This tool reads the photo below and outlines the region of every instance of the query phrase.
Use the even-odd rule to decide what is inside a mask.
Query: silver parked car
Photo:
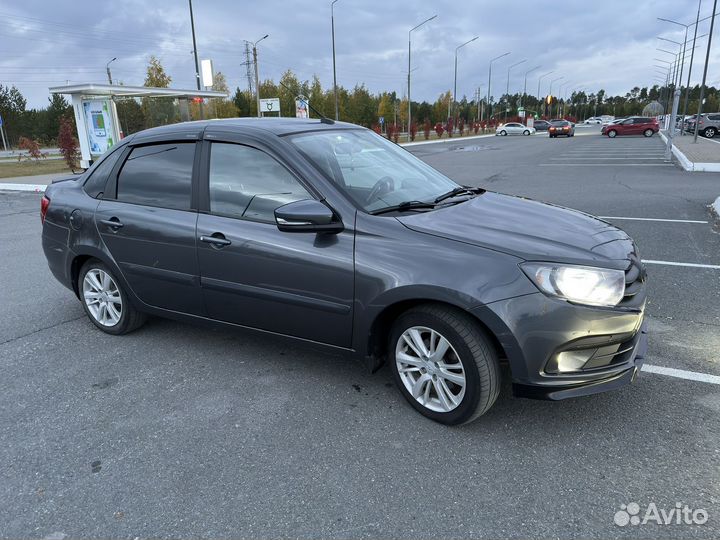
[[[528,127],[520,123],[514,122],[509,122],[499,126],[496,130],[496,135],[504,136],[509,135],[526,135],[526,136],[534,134],[536,131],[534,127]]]

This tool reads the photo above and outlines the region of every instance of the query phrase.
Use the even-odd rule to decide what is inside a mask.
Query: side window
[[[191,205],[192,173],[196,143],[173,143],[137,147],[132,150],[118,175],[117,200],[137,204],[183,210],[189,210]]]
[[[210,207],[211,213],[232,217],[271,222],[275,222],[274,209],[293,201],[313,198],[308,192],[286,168],[269,155],[257,149],[237,144],[212,143],[210,155],[209,185]]]
[[[116,150],[105,157],[93,168],[88,179],[84,183],[83,188],[90,197],[97,198],[104,192],[106,183],[113,168],[122,152],[122,150]]]

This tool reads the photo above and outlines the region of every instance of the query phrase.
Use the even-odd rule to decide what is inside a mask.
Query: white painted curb
[[[38,192],[36,193],[44,192],[47,186],[40,184],[24,184],[4,183],[0,183],[0,191],[19,191]]]
[[[720,163],[691,162],[675,145],[672,145],[672,152],[676,157],[681,165],[686,171],[701,172],[720,172]],[[667,143],[667,137],[660,131],[660,136],[664,143]]]
[[[404,147],[409,146],[414,146],[430,144],[444,143],[460,141],[474,140],[489,137],[494,137],[496,134],[485,134],[483,135],[461,136],[450,138],[432,140],[412,142],[398,143],[399,145]]]
[[[711,212],[715,214],[716,219],[720,219],[720,197],[718,197],[710,206],[710,208]]]

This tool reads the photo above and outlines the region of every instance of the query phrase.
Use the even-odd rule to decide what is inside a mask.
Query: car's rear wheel
[[[704,130],[703,135],[708,138],[714,138],[716,134],[716,130],[712,127],[709,127]]]
[[[652,129],[646,129],[643,133],[645,137],[652,137],[654,133]]]
[[[428,305],[411,309],[400,316],[393,326],[389,344],[392,371],[398,388],[411,405],[423,415],[444,424],[455,425],[470,422],[485,413],[495,401],[499,393],[500,377],[497,358],[492,345],[476,322],[470,316],[459,310],[449,307]]]
[[[615,138],[617,135],[617,131],[613,130],[610,130],[607,132],[607,136],[610,138]]]
[[[508,133],[504,130],[503,129],[500,133],[501,136],[506,136],[507,134]]]
[[[128,333],[140,327],[146,321],[146,316],[135,309],[130,303],[118,280],[106,265],[97,260],[89,260],[81,269],[79,277],[79,291],[84,310],[94,325],[107,333],[117,335]]]

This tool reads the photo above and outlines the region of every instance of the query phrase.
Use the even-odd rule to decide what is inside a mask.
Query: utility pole
[[[252,50],[255,73],[256,99],[257,113],[257,117],[260,118],[262,117],[260,105],[260,99],[259,72],[257,54],[257,44],[268,37],[269,35],[268,33],[261,38],[254,42]]]
[[[454,76],[453,97],[451,101],[450,109],[454,109],[454,105],[457,100],[457,74],[458,56],[458,52],[461,48],[478,39],[479,35],[473,38],[460,45],[455,49],[454,67]],[[448,117],[452,116],[451,115],[451,110],[448,111]]]
[[[108,62],[107,61],[106,67],[106,71],[108,79],[109,84],[111,85],[113,84],[111,74],[111,72],[109,66],[110,64],[118,58],[115,57]]]
[[[488,85],[487,99],[488,109],[488,115],[489,113],[488,119],[490,120],[492,117],[492,108],[490,100],[491,86],[492,64],[497,60],[506,56],[510,54],[510,52],[507,52],[494,58],[489,62]]]
[[[339,0],[333,0],[331,3],[331,18],[332,40],[333,71],[333,87],[335,107],[335,120],[339,120],[339,116],[338,95],[337,90],[336,67],[335,42],[334,19],[334,4]]]
[[[192,5],[192,0],[188,0],[189,4],[191,27],[193,46],[194,58],[196,73],[196,80],[197,90],[201,90],[201,82],[200,78],[198,57],[194,24],[194,19]],[[199,105],[200,115],[201,119],[204,119],[204,114],[203,105],[201,101]]]
[[[693,40],[693,46],[692,44],[690,63],[688,70],[688,74],[685,95],[683,109],[683,117],[682,132],[684,136],[684,126],[685,116],[687,115],[687,111],[689,95],[689,88],[692,69],[694,57],[694,51],[696,46],[697,32],[698,27],[699,23],[699,17],[702,0],[698,0],[698,7],[695,25]]]
[[[408,113],[408,120],[407,141],[411,140],[411,108],[411,69],[411,32],[419,28],[419,27],[436,18],[437,14],[432,16],[409,30],[408,35],[408,61],[407,84]]]
[[[509,99],[509,88],[510,72],[512,68],[523,63],[527,61],[526,59],[518,62],[508,67],[507,75],[506,92],[505,97],[506,95],[505,116],[505,122],[507,122],[508,111]]]
[[[700,116],[702,112],[706,81],[707,72],[711,46],[714,23],[717,5],[717,0],[714,0],[713,4],[713,8],[708,39],[704,69],[699,100],[698,112],[695,123],[695,129],[693,142],[697,143]]]

